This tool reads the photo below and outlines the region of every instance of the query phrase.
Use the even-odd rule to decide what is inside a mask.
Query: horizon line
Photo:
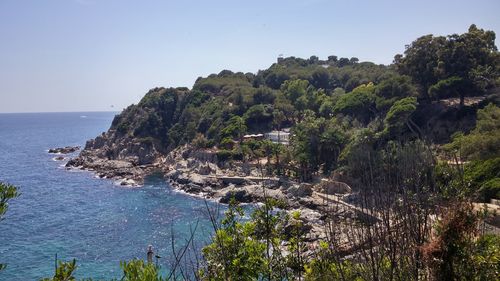
[[[89,111],[35,111],[15,112],[0,112],[0,114],[35,114],[54,113],[107,113],[120,112],[123,110],[116,110],[112,111],[106,110],[91,110]]]

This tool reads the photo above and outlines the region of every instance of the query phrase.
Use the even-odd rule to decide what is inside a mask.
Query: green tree
[[[457,153],[463,158],[470,160],[484,160],[486,159],[500,157],[500,107],[499,107],[491,103],[484,108],[477,111],[477,115],[476,128],[467,135],[459,134],[455,135],[452,143],[444,147],[452,152]]]
[[[243,118],[239,116],[232,116],[226,124],[226,126],[221,132],[221,139],[230,138],[236,138],[241,142],[243,138],[243,136],[246,132],[247,131],[247,127]]]
[[[257,280],[262,274],[265,267],[264,253],[265,249],[265,244],[250,237],[255,232],[255,224],[249,223],[242,223],[243,211],[241,207],[237,205],[236,201],[232,198],[220,226],[216,228],[215,233],[210,244],[203,248],[203,255],[206,261],[206,268],[201,273],[203,280]]]
[[[384,120],[385,127],[384,131],[392,137],[399,137],[403,132],[405,128],[410,129],[414,134],[419,135],[418,130],[418,126],[412,121],[411,117],[417,108],[418,103],[416,97],[408,97],[395,102],[389,110]]]
[[[319,160],[323,167],[323,173],[327,174],[337,167],[339,157],[341,152],[349,141],[349,137],[343,128],[338,124],[334,118],[330,120],[326,120],[320,136],[319,151]]]
[[[146,264],[143,260],[135,259],[127,262],[120,262],[120,266],[123,272],[123,277],[119,280],[128,281],[159,281],[168,280],[161,277],[159,272],[159,268],[152,264]]]
[[[404,55],[395,56],[395,64],[399,72],[411,76],[422,88],[422,95],[427,98],[429,93],[440,96],[445,95],[458,96],[463,107],[465,95],[482,94],[496,85],[499,75],[498,61],[500,56],[495,45],[495,33],[491,31],[485,31],[472,24],[467,32],[459,35],[455,34],[446,37],[427,35],[419,38],[406,48]]]
[[[270,88],[264,87],[259,87],[253,96],[253,103],[256,104],[273,104],[274,101],[276,97],[275,91],[271,90]]]
[[[435,84],[431,86],[428,90],[430,97],[437,99],[437,100],[446,98],[455,97],[459,96],[460,100],[460,105],[463,106],[465,98],[464,91],[465,90],[469,91],[473,90],[463,81],[465,80],[457,76],[453,76],[439,81]]]
[[[8,207],[8,202],[12,199],[17,197],[20,195],[17,190],[17,187],[16,187],[12,185],[0,182],[0,221],[4,219],[4,216],[7,211]],[[6,267],[6,265],[2,264],[0,264],[0,271]]]
[[[273,116],[273,107],[270,105],[257,104],[252,106],[246,111],[244,115],[244,119],[249,129],[254,131],[263,130],[268,130],[272,128]]]
[[[292,104],[296,105],[300,97],[306,96],[309,83],[307,80],[303,80],[298,79],[294,80],[289,80],[284,83],[281,87],[281,90],[285,95],[292,103]]]
[[[463,169],[458,175],[459,178],[454,180],[468,185],[470,193],[477,193],[482,201],[488,201],[492,198],[500,198],[500,108],[493,104],[489,104],[485,108],[478,110],[477,115],[476,127],[467,135],[461,133],[455,134],[451,143],[444,146],[444,148],[451,156],[457,160],[467,160],[471,162],[465,163]]]
[[[317,171],[320,163],[319,158],[320,128],[323,119],[318,120],[313,116],[307,116],[300,122],[293,127],[292,128],[292,135],[290,141],[293,158],[299,167],[299,176],[302,181],[307,181],[311,180],[313,172]]]
[[[323,67],[319,67],[313,72],[309,81],[316,89],[323,89],[325,90],[330,89],[330,85],[329,81],[330,79],[330,75],[328,71],[324,68]]]
[[[431,34],[420,37],[407,46],[403,56],[399,54],[395,56],[394,62],[398,71],[402,74],[409,76],[422,87],[422,94],[424,98],[427,97],[427,91],[429,87],[437,82],[438,78],[435,74],[439,61],[438,52],[444,47],[446,40],[444,36],[435,37]]]
[[[282,243],[286,238],[285,228],[289,220],[288,214],[282,210],[286,207],[284,203],[272,198],[265,198],[263,204],[254,210],[251,216],[252,222],[255,226],[255,230],[253,236],[256,239],[265,243],[265,260],[262,279],[265,280],[281,280],[288,279],[290,275],[288,271],[285,255],[282,250]],[[277,208],[280,208],[277,212]]]
[[[385,112],[398,100],[408,97],[415,97],[419,95],[416,88],[411,81],[411,78],[408,76],[401,75],[396,75],[382,81],[377,85],[375,90],[376,100],[376,107],[378,111]]]
[[[335,113],[341,113],[346,115],[350,115],[358,119],[363,122],[368,122],[370,118],[374,116],[375,112],[375,86],[371,83],[359,86],[351,92],[341,96],[339,98],[333,109]]]

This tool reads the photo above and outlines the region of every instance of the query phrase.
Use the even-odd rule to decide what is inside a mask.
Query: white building
[[[264,136],[267,140],[268,139],[274,143],[279,143],[284,145],[288,145],[289,143],[290,134],[289,129],[283,129],[285,130],[277,131],[275,130],[264,134]]]

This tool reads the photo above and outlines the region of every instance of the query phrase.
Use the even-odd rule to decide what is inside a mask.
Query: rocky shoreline
[[[96,145],[96,140],[88,141],[84,150],[76,157],[69,160],[66,165],[66,169],[79,169],[94,172],[97,177],[115,180],[119,185],[137,187],[142,185],[146,176],[156,172],[162,174],[167,182],[176,190],[190,195],[223,203],[228,203],[231,197],[242,203],[254,203],[263,202],[266,197],[271,197],[286,202],[288,212],[300,210],[309,241],[316,241],[324,236],[326,223],[333,204],[345,219],[364,219],[372,220],[377,218],[366,218],[366,214],[347,202],[352,193],[350,188],[346,183],[330,180],[322,180],[315,184],[298,183],[285,178],[259,176],[259,169],[247,163],[217,163],[215,150],[199,150],[187,145],[177,148],[165,155],[158,153],[152,145],[148,150],[142,150],[143,156],[148,157],[149,161],[142,161],[135,156],[132,157],[122,152],[120,157],[113,158],[105,156],[113,149],[106,144]]]

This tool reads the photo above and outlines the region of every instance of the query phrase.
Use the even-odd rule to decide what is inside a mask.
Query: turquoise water
[[[77,277],[106,278],[121,278],[119,261],[145,257],[147,245],[151,243],[163,258],[160,263],[167,263],[172,229],[178,241],[189,236],[189,229],[200,219],[197,239],[200,243],[210,235],[210,226],[207,219],[204,201],[174,191],[159,177],[149,177],[143,188],[128,188],[115,185],[111,180],[96,179],[90,172],[64,170],[61,163],[51,159],[55,156],[46,153],[49,148],[71,145],[84,145],[85,141],[107,130],[115,113],[92,113],[0,114],[0,180],[18,186],[22,195],[11,202],[5,220],[0,223],[0,263],[7,263],[7,269],[0,273],[0,280],[36,280],[53,274],[55,253],[62,261],[76,258],[79,266],[76,273]]]

